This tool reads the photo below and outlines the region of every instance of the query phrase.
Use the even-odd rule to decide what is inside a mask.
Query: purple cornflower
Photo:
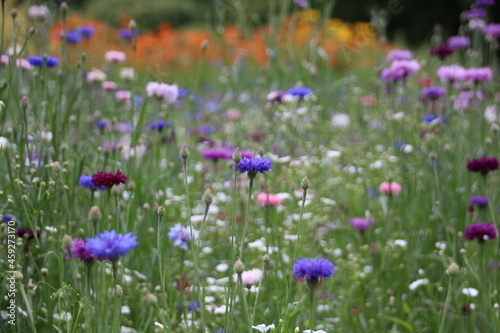
[[[264,158],[248,158],[244,157],[238,164],[239,173],[243,173],[247,172],[248,177],[251,179],[255,178],[258,172],[263,173],[268,171],[272,168],[272,163],[270,159]]]
[[[309,88],[304,86],[297,86],[290,88],[287,92],[287,94],[298,98],[299,100],[303,100],[306,99],[312,95],[312,89]]]
[[[233,151],[229,149],[225,148],[207,148],[209,149],[205,149],[202,153],[202,158],[204,159],[211,160],[215,162],[222,159],[231,159]]]
[[[3,222],[7,223],[11,221],[16,221],[16,219],[13,215],[6,213],[7,214],[3,214],[2,221]]]
[[[455,50],[460,49],[465,49],[469,47],[470,45],[470,40],[468,37],[464,36],[453,36],[448,39],[447,44],[449,46],[453,49]]]
[[[104,131],[106,129],[110,129],[110,126],[108,121],[106,120],[98,120],[94,122],[94,124],[100,131]]]
[[[73,30],[67,30],[65,37],[62,32],[61,34],[61,38],[64,38],[68,44],[76,44],[80,43],[82,39],[82,35],[78,32]]]
[[[486,37],[499,39],[500,37],[500,24],[495,24],[493,23],[488,25],[484,28],[484,32],[486,36]]]
[[[34,229],[26,228],[21,228],[17,229],[17,236],[21,238],[25,238],[28,240],[34,239],[35,237],[35,232],[32,230]],[[36,236],[38,239],[41,235],[41,233],[40,231],[36,231]]]
[[[294,0],[294,3],[299,7],[304,8],[306,8],[310,5],[309,4],[308,0]]]
[[[486,11],[482,8],[476,8],[464,12],[463,14],[465,17],[465,18],[469,20],[480,19],[484,18],[486,14]]]
[[[436,86],[433,86],[429,87],[424,87],[422,90],[421,95],[422,99],[427,100],[435,100],[442,96],[446,94],[446,90],[444,87]]]
[[[427,114],[422,117],[422,122],[426,124],[430,124],[432,125],[440,123],[442,123],[446,124],[447,122],[447,121],[446,117],[441,115],[437,116],[436,116],[432,114]]]
[[[404,60],[411,60],[413,57],[413,55],[411,51],[410,50],[406,50],[394,49],[389,52],[386,59],[391,62],[395,61]]]
[[[366,218],[356,217],[351,219],[351,224],[353,228],[360,231],[360,232],[364,232],[365,230],[369,229],[369,227],[375,224],[375,219],[371,218]]]
[[[387,82],[391,81],[396,82],[405,81],[409,76],[414,75],[418,72],[420,68],[420,64],[415,60],[396,60],[391,64],[390,68],[382,69],[381,76],[382,79]]]
[[[470,205],[472,206],[476,206],[480,208],[484,208],[488,206],[488,198],[485,196],[471,196],[469,200]]]
[[[475,4],[477,7],[481,7],[494,6],[496,4],[495,0],[476,0],[475,3]]]
[[[315,289],[317,287],[321,284],[322,279],[331,277],[335,273],[334,268],[335,266],[330,260],[322,258],[313,258],[309,261],[306,257],[301,259],[297,259],[293,267],[293,272],[294,276],[298,279],[306,278],[306,281],[311,289]]]
[[[470,68],[465,70],[464,79],[468,81],[470,81],[474,83],[485,82],[491,81],[492,79],[493,74],[491,68],[487,67],[480,67],[478,68]]]
[[[458,65],[454,64],[456,65],[441,66],[437,71],[437,75],[443,83],[451,83],[464,80],[466,71],[462,66]]]
[[[164,120],[160,119],[161,120],[156,120],[152,122],[149,126],[149,129],[153,131],[156,130],[160,132],[166,127],[169,128],[171,127],[171,123],[169,122],[165,122]]]
[[[73,241],[72,246],[70,250],[73,257],[74,258],[82,260],[85,264],[90,265],[94,262],[94,257],[91,251],[87,248],[87,244],[84,240],[79,238],[75,238]],[[65,253],[68,253],[68,250],[65,250]],[[69,256],[65,258],[69,260]]]
[[[452,54],[453,54],[454,50],[453,48],[446,44],[441,44],[443,45],[434,46],[436,47],[431,48],[430,53],[431,56],[435,56],[439,57],[440,60],[444,60],[444,59]]]
[[[197,301],[193,301],[189,302],[189,303],[187,307],[188,311],[198,311],[200,308],[200,303]]]
[[[90,175],[81,175],[79,179],[79,185],[85,188],[88,188],[93,191],[100,190],[104,190],[105,188],[105,186],[95,186],[93,182],[92,181],[92,176]]]
[[[137,30],[133,30],[124,28],[119,30],[119,37],[127,40],[131,40],[134,37],[138,36],[139,32]]]
[[[468,171],[473,172],[481,173],[481,175],[485,176],[489,173],[488,172],[497,170],[499,167],[499,163],[496,157],[484,157],[480,159],[475,159],[471,160],[467,163],[467,167]]]
[[[467,226],[464,233],[464,239],[473,241],[471,240],[477,239],[480,244],[484,243],[487,239],[495,239],[497,236],[497,232],[496,227],[492,224],[481,222],[477,222],[477,223]]]
[[[191,236],[190,231],[188,228],[183,228],[181,224],[177,223],[174,227],[170,228],[170,232],[168,234],[169,238],[174,241],[174,246],[179,247],[184,250],[188,251],[188,244],[191,240]]]
[[[94,27],[93,26],[89,24],[90,25],[78,26],[74,29],[83,37],[87,39],[89,39],[94,35],[95,31]]]
[[[91,251],[93,256],[100,260],[100,261],[105,260],[115,261],[119,259],[119,257],[123,256],[138,245],[137,240],[137,236],[133,236],[133,231],[126,234],[119,234],[114,230],[110,231],[105,231],[92,238],[87,238],[87,249]]]
[[[454,110],[463,110],[474,106],[482,100],[483,100],[483,95],[482,91],[476,91],[475,93],[471,91],[465,90],[460,92],[458,96],[455,100],[453,106]]]

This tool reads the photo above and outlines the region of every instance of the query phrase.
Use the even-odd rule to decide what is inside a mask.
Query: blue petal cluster
[[[126,234],[119,234],[114,230],[109,231],[105,231],[92,238],[87,238],[87,249],[91,251],[93,256],[100,260],[108,260],[113,261],[118,260],[120,256],[123,256],[138,245],[137,240],[137,236],[133,236],[133,231]]]
[[[240,173],[251,172],[255,173],[256,174],[258,172],[263,173],[270,170],[272,166],[272,163],[270,159],[264,158],[245,158],[245,157],[239,162],[238,167]]]
[[[317,280],[321,278],[329,278],[335,273],[334,269],[335,265],[327,259],[321,258],[314,258],[309,261],[306,257],[301,259],[297,259],[293,267],[293,273],[295,277],[301,279],[305,277],[308,280]]]
[[[174,246],[179,247],[184,250],[188,251],[188,244],[191,240],[191,237],[189,229],[185,228],[183,228],[181,224],[177,223],[174,227],[170,228],[170,232],[168,234],[169,238],[174,241]]]
[[[32,66],[36,67],[40,67],[43,65],[44,61],[44,57],[40,56],[28,56],[27,60]],[[45,63],[48,68],[57,67],[59,63],[57,57],[47,56],[45,59]]]
[[[92,175],[81,175],[79,179],[79,185],[85,188],[88,188],[92,190],[92,191],[101,190],[105,190],[105,186],[95,186],[93,182],[92,181]]]
[[[287,94],[297,97],[300,99],[304,99],[312,94],[312,90],[310,88],[302,86],[297,86],[290,88],[287,92]]]

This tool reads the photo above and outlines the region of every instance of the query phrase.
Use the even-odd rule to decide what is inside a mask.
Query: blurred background
[[[140,31],[157,28],[160,23],[166,22],[174,28],[208,28],[218,24],[233,24],[237,16],[235,6],[242,5],[247,16],[247,23],[253,26],[260,26],[267,22],[271,8],[281,8],[283,4],[288,4],[289,12],[300,10],[300,5],[306,4],[308,8],[322,9],[328,1],[334,5],[330,16],[335,17],[347,22],[363,21],[368,22],[372,19],[373,13],[377,13],[387,21],[387,36],[390,41],[404,42],[413,46],[428,42],[435,24],[441,24],[445,36],[457,34],[460,23],[460,13],[470,8],[474,1],[465,0],[340,0],[335,2],[328,0],[139,0],[68,0],[71,9],[86,17],[105,22],[114,27],[123,25],[123,21],[133,18],[137,21]],[[61,1],[13,1],[14,6],[27,7],[36,4],[41,3],[58,7]],[[495,17],[489,17],[489,22],[500,22],[500,7],[498,2],[495,7],[488,12]]]

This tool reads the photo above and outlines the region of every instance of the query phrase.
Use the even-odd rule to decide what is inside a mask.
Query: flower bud
[[[20,101],[20,106],[23,111],[25,111],[29,106],[29,100],[27,96],[23,96]]]
[[[114,291],[114,296],[117,298],[121,298],[123,294],[123,290],[121,286],[120,285],[116,285]]]
[[[38,31],[35,27],[31,27],[29,30],[29,37],[27,38],[30,38],[34,36]]]
[[[157,297],[153,294],[151,293],[147,293],[145,297],[145,300],[148,305],[156,307],[158,302],[158,301]]]
[[[60,9],[63,16],[66,16],[68,10],[68,6],[66,2],[62,2],[60,6]]]
[[[201,47],[202,51],[206,51],[209,45],[209,41],[206,39],[204,39],[201,44]]]
[[[452,262],[446,270],[447,271],[445,271],[448,275],[453,276],[458,274],[460,270],[459,265],[454,262]]]
[[[184,145],[183,145],[180,150],[180,155],[184,160],[188,158],[189,156],[189,152],[188,148]]]
[[[16,19],[16,18],[18,15],[17,9],[15,8],[13,8],[10,13],[12,18],[15,19]]]
[[[159,206],[159,207],[157,211],[157,213],[160,217],[165,215],[166,213],[166,209],[164,205],[163,205]]]
[[[66,234],[65,236],[64,234],[62,241],[62,245],[63,249],[67,250],[71,249],[73,242],[72,236]]]
[[[16,280],[18,281],[22,281],[24,277],[21,271],[15,271],[14,275]]]
[[[137,29],[137,25],[136,21],[132,19],[132,20],[129,21],[129,26],[128,24],[129,29],[133,31]]]
[[[270,254],[269,253],[265,253],[267,254],[264,254],[263,259],[264,263],[267,265],[269,265],[271,262]]]
[[[90,221],[94,223],[96,223],[100,221],[102,217],[102,215],[98,206],[92,206],[90,210],[88,216]]]
[[[236,274],[242,274],[245,269],[245,266],[241,260],[237,260],[234,264],[233,269]]]
[[[236,148],[233,153],[232,157],[233,161],[237,164],[241,161],[242,157],[242,156],[241,152],[239,148]]]
[[[113,185],[113,187],[111,189],[111,193],[113,196],[117,196],[117,197],[121,195],[122,193],[122,188],[118,185]]]
[[[301,186],[303,190],[307,190],[309,188],[310,184],[310,182],[308,178],[306,177],[304,177],[301,183]]]
[[[42,276],[47,276],[48,274],[48,269],[44,267],[45,268],[41,268],[41,271],[40,269]]]
[[[206,189],[202,197],[202,200],[206,206],[208,206],[212,203],[213,199],[213,197],[210,189]]]

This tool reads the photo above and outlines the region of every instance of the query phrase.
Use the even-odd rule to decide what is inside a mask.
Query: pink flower
[[[102,88],[107,91],[115,90],[117,88],[117,84],[115,82],[109,81],[105,81],[103,82],[102,83]]]
[[[379,188],[380,192],[391,195],[399,194],[400,193],[402,188],[400,184],[396,182],[382,182]]]
[[[231,120],[236,120],[240,119],[242,115],[241,111],[240,111],[236,109],[230,109],[226,111],[225,116],[226,114],[226,119]]]
[[[270,205],[273,206],[277,206],[281,204],[281,199],[279,196],[270,194],[262,193],[260,193],[257,198],[259,202],[262,206]]]
[[[242,283],[248,288],[252,287],[251,286],[256,284],[261,280],[262,276],[262,270],[258,269],[253,269],[249,271],[244,271],[242,274]],[[237,282],[237,275],[236,272],[233,276],[233,281]]]
[[[124,52],[116,51],[107,51],[105,55],[105,59],[107,62],[114,63],[123,63],[126,59],[126,55]]]
[[[374,97],[370,96],[364,96],[360,98],[361,105],[364,107],[371,107],[375,105],[376,103],[376,99]]]
[[[3,66],[7,65],[9,62],[9,57],[6,55],[1,55],[1,59],[0,64]]]
[[[156,82],[149,82],[146,87],[146,92],[149,97],[156,97],[163,100],[167,103],[174,103],[177,99],[179,95],[179,91],[178,86],[174,84],[172,85]]]
[[[25,59],[17,59],[16,62],[16,66],[21,68],[23,70],[28,70],[32,69],[32,67],[30,63]]]
[[[116,99],[123,102],[129,101],[131,97],[131,93],[130,91],[122,90],[118,90],[120,91],[116,91],[115,96]]]

